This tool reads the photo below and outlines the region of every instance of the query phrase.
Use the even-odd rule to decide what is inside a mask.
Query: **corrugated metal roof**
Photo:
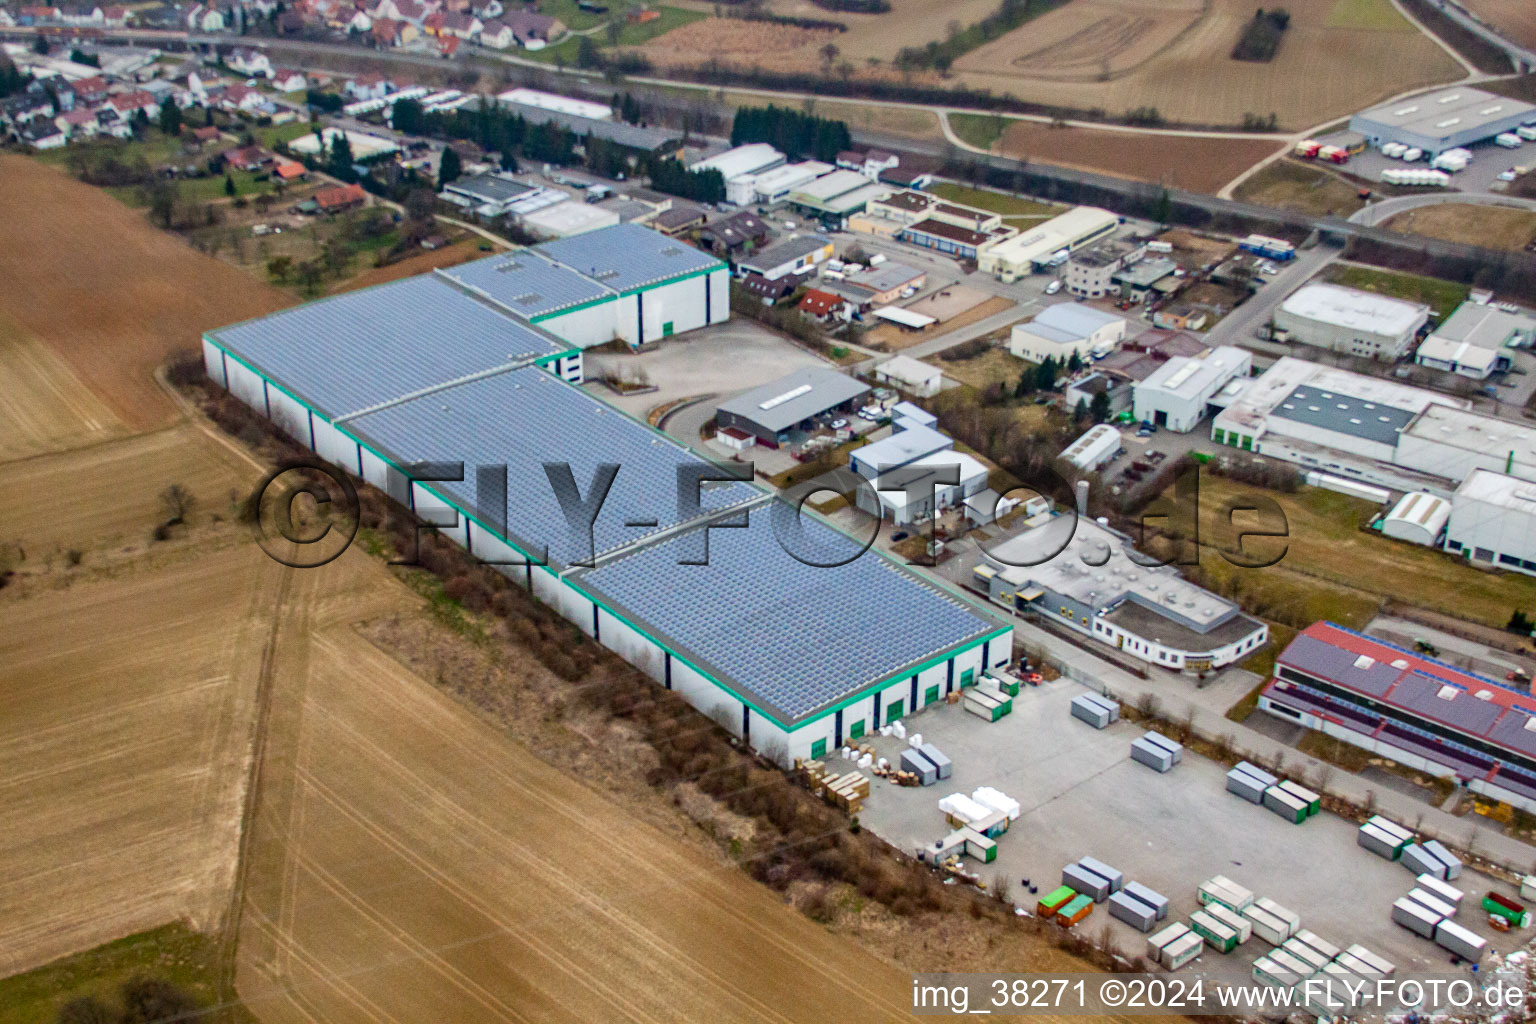
[[[718,405],[717,409],[742,418],[767,430],[781,432],[803,421],[865,394],[870,390],[868,386],[841,373],[824,367],[809,366],[750,390]]]
[[[609,462],[620,467],[593,526],[593,552],[599,555],[679,523],[677,467],[702,462],[690,450],[634,422],[599,400],[536,367],[527,367],[469,383],[359,417],[350,428],[377,448],[396,457],[397,464],[414,461],[463,461],[466,480],[433,484],[432,488],[471,513],[479,507],[475,465],[507,466],[508,528],[526,551],[547,547],[551,561],[563,566],[586,556],[585,542],[573,536],[543,464],[568,464],[582,498],[588,497],[597,466]],[[705,484],[701,501],[706,509],[721,508],[757,498],[761,492],[746,483]]]
[[[805,532],[781,545],[774,521],[788,506],[754,509],[747,529],[712,531],[708,566],[680,565],[679,540],[667,540],[581,574],[581,584],[682,644],[682,654],[696,659],[701,668],[745,690],[747,696],[785,721],[801,720],[867,686],[999,628],[961,601],[871,551],[859,555],[860,543],[811,518],[801,519]],[[789,551],[811,562],[853,561],[833,569],[805,563]]]
[[[429,388],[536,357],[558,354],[570,347],[542,331],[526,326],[428,274],[313,302],[268,316],[209,332],[210,339],[260,370],[271,380],[302,396],[320,413],[333,420]]]
[[[541,244],[534,249],[554,260],[616,291],[625,292],[669,279],[708,269],[725,268],[724,262],[691,246],[636,224],[621,224]]]
[[[465,286],[476,289],[525,318],[537,317],[617,293],[606,286],[539,254],[536,250],[519,250],[436,271],[441,275]]]

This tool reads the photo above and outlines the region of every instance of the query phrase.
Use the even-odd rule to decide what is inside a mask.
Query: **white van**
[[[1060,279],[1054,279],[1045,287],[1044,294],[1051,295],[1057,294],[1062,287],[1062,283]]]

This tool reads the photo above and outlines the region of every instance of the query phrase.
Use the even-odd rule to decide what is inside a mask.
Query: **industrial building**
[[[524,107],[576,116],[591,120],[607,121],[612,119],[613,111],[610,106],[524,87],[518,87],[501,92],[496,97],[499,103],[505,106]]]
[[[620,224],[433,272],[442,278],[582,350],[618,339],[634,347],[722,321],[729,318],[729,271],[725,264],[712,256],[637,224]]]
[[[1064,367],[1074,353],[1084,361],[1096,354],[1106,356],[1126,335],[1126,321],[1119,317],[1078,303],[1061,303],[1046,308],[1031,321],[1012,327],[1008,349],[1014,356],[1035,363],[1042,363],[1048,358],[1053,358]]]
[[[1381,531],[1384,536],[1425,546],[1439,547],[1451,512],[1451,503],[1444,498],[1424,491],[1413,491],[1405,494],[1381,520]]]
[[[1465,404],[1442,403],[1428,406],[1401,431],[1394,460],[1396,464],[1417,472],[1459,481],[1479,469],[1536,482],[1536,429],[1523,423],[1483,415],[1466,410]]]
[[[791,192],[833,171],[832,165],[815,161],[806,161],[798,163],[782,165],[763,173],[743,176],[730,182],[727,187],[727,201],[743,205],[751,203],[774,204],[785,200]]]
[[[1487,141],[1502,133],[1512,132],[1523,124],[1536,120],[1536,106],[1474,88],[1454,86],[1405,99],[1391,101],[1355,114],[1348,123],[1350,130],[1364,136],[1368,143],[1377,147],[1394,142],[1422,150],[1431,159],[1447,150]]]
[[[889,187],[876,184],[859,172],[838,168],[788,192],[787,200],[791,205],[816,218],[840,226],[851,216],[864,210],[869,202],[885,197],[890,191]]]
[[[893,418],[892,434],[851,452],[848,466],[871,483],[855,492],[855,504],[866,513],[906,526],[929,516],[960,507],[987,488],[989,470],[978,459],[953,449],[953,440],[930,425],[902,416]]]
[[[522,226],[533,235],[547,239],[561,239],[620,224],[622,219],[616,210],[597,204],[571,200],[567,200],[522,215],[519,219]]]
[[[1470,413],[1466,401],[1381,378],[1353,373],[1292,357],[1283,357],[1257,378],[1250,378],[1213,421],[1212,438],[1217,443],[1298,464],[1310,469],[1400,490],[1444,490],[1445,480],[1458,480],[1474,467],[1474,456],[1502,465],[1506,458],[1495,450],[1523,427]],[[1536,452],[1531,453],[1531,470],[1536,473]]]
[[[1067,292],[1079,298],[1098,299],[1119,291],[1114,278],[1123,270],[1139,262],[1146,253],[1145,243],[1125,242],[1110,240],[1073,253],[1068,261],[1064,281]]]
[[[1480,380],[1494,373],[1507,371],[1512,364],[1511,348],[1531,345],[1536,339],[1536,321],[1524,314],[1510,313],[1492,306],[1466,302],[1424,339],[1415,354],[1417,364]]]
[[[825,275],[820,287],[841,295],[860,310],[877,305],[884,305],[894,302],[908,289],[920,289],[926,282],[926,271],[897,261],[886,261],[855,272],[842,271],[840,278]]]
[[[727,183],[738,177],[763,173],[784,164],[787,160],[783,154],[767,143],[751,143],[727,150],[689,165],[688,170],[693,172],[718,171]]]
[[[333,297],[205,335],[205,365],[211,378],[321,457],[367,481],[436,524],[438,531],[526,588],[584,632],[781,764],[816,756],[936,700],[1011,657],[1011,629],[954,591],[924,579],[747,481],[715,482],[680,496],[678,481],[718,473],[686,448],[545,370],[565,344],[476,295],[429,275]],[[621,466],[589,532],[570,529],[545,467],[563,463],[582,489],[605,462]],[[462,458],[463,481],[412,479],[414,464]],[[502,483],[476,469],[505,466]]]
[[[533,124],[553,124],[570,131],[576,136],[576,146],[584,150],[585,140],[589,137],[601,139],[620,149],[633,161],[643,157],[659,159],[680,158],[684,149],[681,134],[669,130],[643,126],[582,114],[575,109],[559,109],[529,103],[522,99],[506,99],[514,94],[530,92],[532,90],[513,90],[498,97],[506,108]],[[599,105],[581,103],[580,108],[595,107]]]
[[[1477,794],[1536,812],[1536,699],[1501,683],[1328,622],[1318,622],[1304,629],[1276,659],[1275,675],[1260,696],[1259,707],[1282,720],[1303,725],[1430,775],[1455,779]]]
[[[898,389],[919,398],[933,397],[943,388],[943,373],[938,368],[909,356],[898,354],[877,365],[873,371],[874,378],[879,382]]]
[[[733,428],[748,434],[769,447],[777,447],[792,442],[795,432],[809,429],[817,419],[852,411],[868,395],[870,388],[859,381],[830,369],[812,366],[801,369],[732,398],[716,407],[716,424],[720,429]]]
[[[444,187],[439,197],[443,200],[468,209],[476,215],[489,220],[504,216],[517,217],[568,201],[568,196],[561,191],[523,182],[504,172],[489,172],[470,177],[457,179]]]
[[[1208,671],[1244,659],[1268,641],[1268,625],[1242,613],[1236,605],[1187,581],[1171,565],[1142,565],[1146,560],[1127,537],[1096,521],[1047,511],[1033,517],[1024,532],[983,549],[983,560],[973,572],[975,586],[1012,610],[1035,614],[1052,625],[1067,628],[1143,661],[1171,670]]]
[[[1470,560],[1529,574],[1536,574],[1536,483],[1479,468],[1470,473],[1460,484],[1452,497],[1446,531],[1445,548]]]
[[[1015,281],[1047,266],[1064,261],[1071,253],[1114,235],[1120,221],[1116,215],[1106,210],[1090,207],[1077,207],[1025,232],[989,247],[978,261],[979,271],[997,276],[1002,281]]]
[[[1144,380],[1133,386],[1133,407],[1136,418],[1183,434],[1193,430],[1206,418],[1214,405],[1226,404],[1221,396],[1234,397],[1241,387],[1233,382],[1245,380],[1251,372],[1252,356],[1247,350],[1231,346],[1220,346],[1197,357],[1177,356],[1169,359]]]
[[[901,228],[896,237],[907,243],[927,248],[964,260],[975,260],[990,246],[1013,235],[1014,228],[1001,226],[980,230],[964,227],[933,217],[929,217]]]
[[[834,245],[831,239],[823,235],[811,233],[790,235],[740,259],[736,266],[737,274],[743,277],[756,274],[770,281],[805,273],[833,256]]]
[[[1369,358],[1396,361],[1407,354],[1419,331],[1428,322],[1429,306],[1330,284],[1316,283],[1303,286],[1285,300],[1274,315],[1274,326],[1289,332],[1293,340],[1338,352]]]

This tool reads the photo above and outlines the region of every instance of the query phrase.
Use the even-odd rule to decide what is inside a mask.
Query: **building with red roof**
[[[367,194],[358,184],[347,185],[320,189],[313,197],[319,212],[333,214],[361,206],[366,202]]]
[[[1275,675],[1260,696],[1259,707],[1282,720],[1303,725],[1429,774],[1454,778],[1470,790],[1536,813],[1536,699],[1524,690],[1328,622],[1318,622],[1302,631],[1276,659]]]
[[[818,320],[825,320],[841,311],[845,301],[841,296],[825,291],[813,288],[807,290],[798,305],[799,311]]]

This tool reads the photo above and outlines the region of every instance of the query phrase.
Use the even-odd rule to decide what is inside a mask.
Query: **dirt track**
[[[126,207],[102,191],[75,181],[61,170],[18,155],[0,154],[0,310],[26,331],[52,347],[118,418],[134,429],[163,425],[173,410],[150,374],[175,349],[196,347],[204,330],[288,306],[295,300],[224,263],[204,257],[146,222],[143,212]]]

